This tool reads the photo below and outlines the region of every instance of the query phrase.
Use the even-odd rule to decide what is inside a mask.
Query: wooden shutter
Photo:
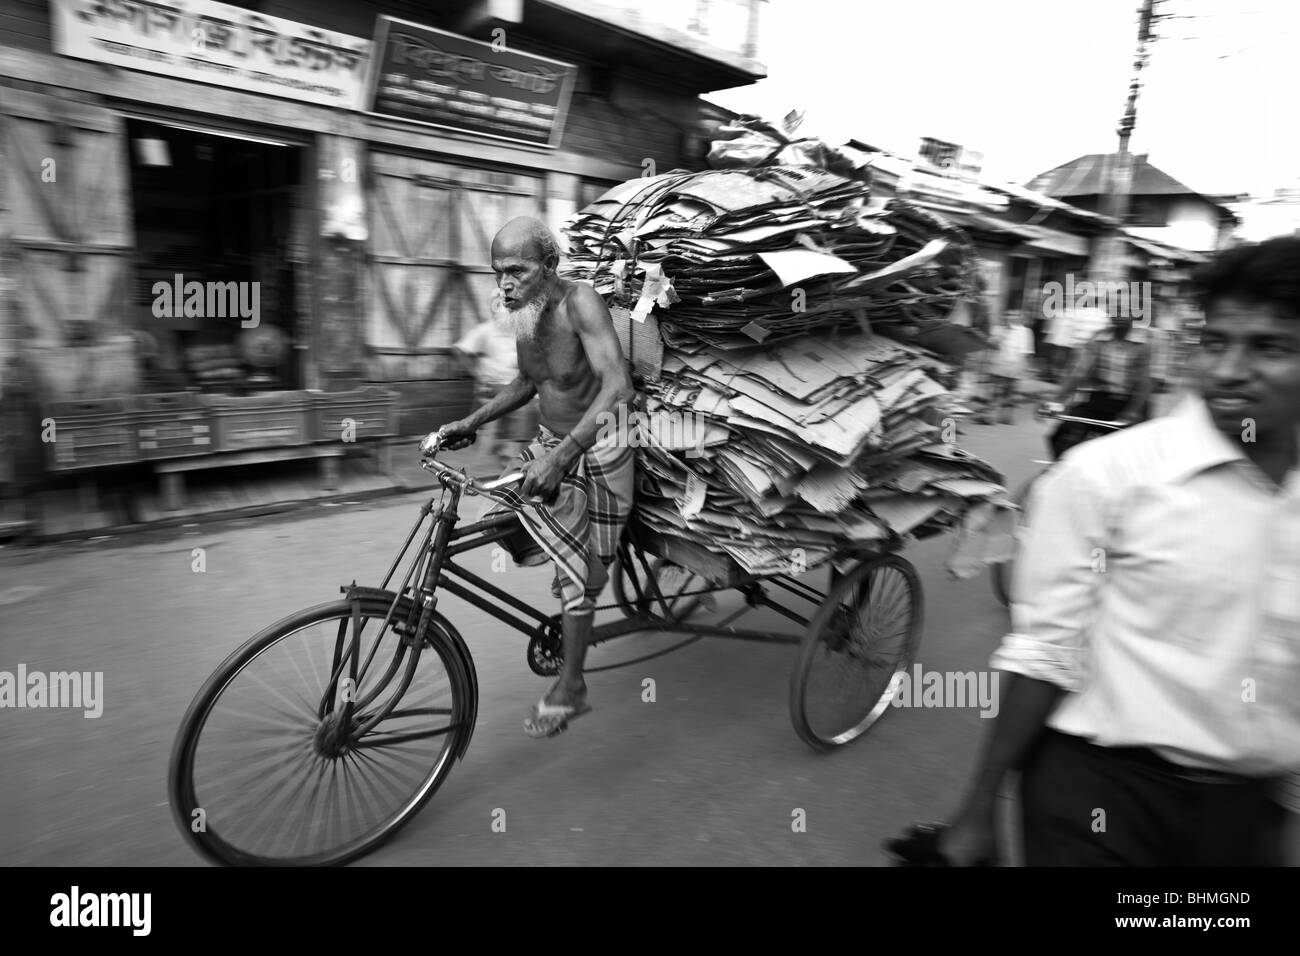
[[[371,156],[371,264],[368,345],[377,358],[382,377],[388,381],[451,378],[449,350],[462,333],[486,316],[494,281],[490,266],[490,241],[498,229],[516,215],[541,215],[542,180],[538,177],[468,168],[426,159],[377,153]]]
[[[15,296],[20,320],[27,326],[29,341],[39,345],[62,345],[77,324],[86,324],[97,337],[124,329],[128,321],[130,259],[134,243],[130,210],[126,147],[123,119],[109,110],[27,91],[0,88],[0,134],[5,137],[6,168],[0,171],[7,197],[11,250],[16,268]]]

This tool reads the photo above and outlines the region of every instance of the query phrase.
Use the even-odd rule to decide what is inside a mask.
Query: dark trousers
[[[1075,348],[1068,346],[1047,344],[1047,376],[1049,381],[1058,382],[1068,373],[1073,363]]]
[[[1021,773],[1025,859],[1028,866],[1282,866],[1282,834],[1286,811],[1270,797],[1277,780],[1192,771],[1168,762],[1146,748],[1100,748],[1080,738],[1047,730]]]

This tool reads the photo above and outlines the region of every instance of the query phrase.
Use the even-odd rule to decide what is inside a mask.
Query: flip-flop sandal
[[[569,722],[591,711],[590,705],[584,700],[578,705],[551,705],[546,703],[544,696],[535,706],[532,713],[523,723],[525,733],[530,737],[541,739],[556,736],[567,729]]]

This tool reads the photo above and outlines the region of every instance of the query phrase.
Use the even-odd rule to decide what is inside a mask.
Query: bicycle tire
[[[862,736],[876,724],[887,709],[895,692],[893,681],[894,675],[911,667],[918,651],[924,623],[924,598],[920,578],[913,565],[900,555],[891,553],[862,562],[832,585],[821,608],[808,624],[797,661],[790,675],[789,707],[793,726],[800,739],[815,750],[830,751]],[[845,727],[823,728],[811,714],[814,704],[825,703],[829,694],[810,691],[814,666],[826,653],[839,654],[844,648],[836,648],[833,642],[840,638],[832,619],[843,614],[847,598],[851,599],[851,613],[861,618],[865,606],[870,611],[873,594],[861,587],[869,575],[884,570],[894,571],[908,596],[909,611],[897,652],[884,667],[877,669],[854,708],[855,714]],[[858,657],[872,642],[858,641]]]
[[[683,621],[699,608],[703,594],[694,594],[673,600],[670,595],[664,594],[669,603],[668,616],[664,617],[664,608],[649,592],[644,582],[640,599],[635,597],[635,588],[629,596],[628,577],[632,574],[643,574],[635,563],[631,570],[625,568],[620,554],[609,569],[615,603],[624,616],[629,618],[651,613],[671,623]],[[662,571],[669,566],[682,567],[662,558],[653,558],[648,570],[658,583]],[[686,590],[699,589],[705,586],[704,578],[686,569],[695,583],[688,582]]]
[[[200,689],[180,724],[169,763],[168,788],[173,816],[184,837],[208,861],[228,865],[257,866],[316,866],[341,865],[373,851],[412,819],[442,785],[456,760],[464,756],[477,714],[477,691],[471,663],[465,656],[463,641],[449,621],[435,611],[430,614],[421,655],[433,650],[444,668],[452,699],[447,732],[434,735],[444,738],[439,754],[412,794],[402,799],[399,807],[365,832],[335,847],[295,856],[267,856],[238,845],[212,825],[209,811],[216,808],[203,806],[194,780],[195,758],[206,725],[223,694],[254,660],[314,624],[352,619],[353,601],[345,599],[297,611],[264,629],[227,657]],[[392,596],[371,595],[357,598],[358,618],[384,621],[392,604]],[[409,599],[404,598],[397,606],[392,621],[405,621],[412,608]],[[198,809],[203,808],[204,827],[196,832],[193,825]],[[391,627],[380,634],[393,633],[400,643],[405,639]],[[297,821],[284,821],[285,832]]]

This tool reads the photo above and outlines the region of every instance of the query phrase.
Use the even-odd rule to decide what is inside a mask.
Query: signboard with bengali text
[[[372,43],[364,39],[312,27],[211,0],[51,0],[55,53],[177,78],[352,110],[360,109]]]
[[[574,65],[510,49],[505,35],[490,44],[382,15],[378,19],[370,81],[367,88],[366,109],[387,116],[541,146],[555,146],[559,143],[577,71]]]

